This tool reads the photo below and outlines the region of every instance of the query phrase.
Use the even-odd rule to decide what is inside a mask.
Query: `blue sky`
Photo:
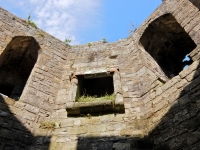
[[[14,14],[23,19],[27,19],[28,15],[31,14],[31,20],[35,22],[39,28],[62,40],[66,38],[72,40],[72,44],[85,44],[89,42],[98,41],[104,38],[109,42],[114,42],[120,39],[127,38],[129,35],[129,30],[133,29],[132,24],[137,27],[161,4],[162,0],[128,0],[124,1],[120,0],[17,0],[0,0],[0,6]]]

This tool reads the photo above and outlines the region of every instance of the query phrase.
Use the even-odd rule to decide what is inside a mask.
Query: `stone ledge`
[[[115,112],[124,112],[124,105],[122,104],[117,104],[117,105],[113,102],[115,101],[109,100],[104,100],[102,101],[85,102],[72,102],[67,104],[66,109],[69,115],[70,115],[74,114],[72,115],[87,114],[98,113]]]

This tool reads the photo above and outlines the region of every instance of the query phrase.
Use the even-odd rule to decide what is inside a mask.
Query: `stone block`
[[[112,121],[114,117],[114,115],[107,115],[100,117],[101,124],[102,123],[104,123]]]
[[[152,101],[153,104],[156,104],[162,101],[162,96],[159,96],[154,99]],[[170,92],[167,93],[168,92],[163,92],[165,93],[170,94]],[[167,97],[167,96],[166,95],[166,97]]]
[[[157,97],[159,95],[162,93],[162,88],[160,87],[158,87],[155,92]]]
[[[81,121],[81,125],[92,124],[100,124],[100,118],[98,117],[93,117],[89,118],[85,117],[86,118],[82,118]]]
[[[182,79],[180,82],[176,83],[176,86],[179,90],[182,86],[183,87],[188,84],[188,83],[186,79]]]
[[[69,134],[83,134],[87,133],[89,129],[88,128],[90,127],[86,126],[79,126],[75,127],[68,127],[67,130]]]
[[[39,107],[47,111],[51,112],[53,109],[53,105],[48,102],[43,102],[43,105]]]
[[[26,110],[32,113],[37,114],[38,114],[39,110],[39,108],[29,104],[28,103],[25,107],[25,111]]]
[[[70,127],[72,127],[74,125],[74,121],[72,120],[68,120],[70,119],[62,121],[61,122],[61,128]]]
[[[9,105],[13,105],[12,106],[15,104],[15,100],[8,97],[8,98],[5,99],[5,103]]]
[[[114,122],[119,122],[123,121],[124,115],[125,114],[117,114],[113,119]]]
[[[198,69],[199,64],[200,62],[198,61],[193,62],[187,69],[182,70],[179,74],[182,79],[193,71]]]
[[[30,121],[35,121],[37,117],[36,115],[27,111],[21,111],[21,115],[23,115],[21,117],[25,119],[32,120]]]
[[[189,82],[193,80],[194,79],[199,76],[199,72],[196,70],[194,70],[194,71],[190,73],[190,74],[186,76],[187,81]]]
[[[158,103],[153,105],[153,109],[155,113],[156,112],[161,109],[165,107],[167,107],[168,103],[168,101],[166,100],[164,100]]]
[[[61,140],[64,138],[66,141],[68,137],[69,136],[65,136],[69,134],[66,133],[68,132],[66,128],[58,128],[56,129],[52,129],[54,130],[50,129],[50,130],[53,135],[57,135],[58,136],[56,140],[60,138],[59,137],[61,136],[64,137],[59,139]],[[60,142],[61,142],[62,141],[60,141]]]
[[[119,93],[122,94],[122,89],[120,76],[118,72],[115,72],[113,76],[114,84],[114,90],[115,94]]]
[[[74,122],[74,126],[80,126],[81,124],[81,120],[79,119],[75,119]]]
[[[165,91],[171,87],[175,84],[179,82],[181,79],[179,75],[176,76],[167,82],[162,86],[162,91]]]
[[[20,109],[23,109],[25,106],[27,104],[20,101],[16,101],[14,105],[14,107],[16,107]]]
[[[125,123],[110,123],[107,125],[107,129],[108,131],[112,131],[119,130],[117,131],[125,129],[126,127]]]
[[[60,118],[65,119],[67,118],[67,112],[53,112],[51,115],[52,118],[57,119],[62,119]]]
[[[115,105],[124,105],[123,97],[122,94],[118,93],[117,93],[115,97]]]
[[[119,143],[114,143],[113,145],[113,149],[118,150],[131,150],[131,148],[130,143],[123,143],[117,142]]]
[[[88,125],[88,132],[90,133],[94,133],[105,132],[107,129],[107,125],[105,124],[101,124],[99,125]]]

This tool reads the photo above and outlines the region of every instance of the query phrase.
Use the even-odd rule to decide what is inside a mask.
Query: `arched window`
[[[33,37],[21,36],[17,36],[12,39],[0,56],[0,93],[6,95],[11,98],[18,100],[21,95],[22,92],[32,70],[37,60],[38,56],[38,52],[40,48],[38,44],[34,38]]]
[[[140,42],[144,48],[156,61],[160,66],[167,76],[170,78],[178,74],[186,65],[190,65],[192,62],[192,60],[185,60],[186,55],[190,53],[194,48],[195,50],[196,45],[192,39],[190,37],[171,14],[167,14],[162,16],[150,23],[146,30],[144,32],[140,40]]]

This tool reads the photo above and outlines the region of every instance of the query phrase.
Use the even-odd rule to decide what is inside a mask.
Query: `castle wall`
[[[27,81],[25,81],[22,94],[17,100],[19,101],[8,100],[11,101],[11,105],[6,106],[7,98],[6,96],[1,96],[1,120],[2,118],[1,127],[1,138],[2,142],[1,146],[5,148],[10,147],[10,149],[14,149],[18,143],[21,148],[32,145],[35,141],[33,137],[35,137],[32,133],[34,127],[39,127],[38,120],[43,117],[49,116],[54,109],[55,98],[62,78],[62,73],[67,54],[69,48],[62,41],[58,40],[46,33],[29,25],[26,21],[19,18],[9,13],[1,8],[0,11],[0,44],[1,60],[11,60],[10,64],[16,62],[12,62],[13,58],[19,57],[22,53],[23,49],[27,48],[19,45],[28,45],[22,41],[28,38],[33,38],[39,46],[38,54],[36,62],[29,76]],[[9,75],[11,76],[17,74],[25,74],[25,72],[31,68],[28,65],[29,57],[33,57],[29,54],[28,58],[26,55],[22,56],[22,60],[24,59],[25,62],[23,66],[25,71],[16,69],[18,66],[10,70]],[[3,52],[6,48],[10,51],[15,50],[14,55],[7,53],[6,57],[2,58],[3,56]],[[22,38],[9,47],[6,46],[16,37]],[[28,139],[29,143],[23,142],[26,141],[24,130],[32,138]],[[12,79],[15,83],[20,82],[20,80],[16,77]],[[30,53],[34,53],[35,53],[35,50],[31,48]],[[11,135],[17,132],[16,138]],[[15,141],[18,137],[24,137],[19,140]],[[20,126],[15,128],[14,126]]]
[[[0,149],[12,149],[14,148],[23,149],[114,149],[118,150],[125,149],[199,149],[199,77],[199,37],[200,33],[199,26],[199,9],[187,0],[171,1],[165,0],[129,38],[112,43],[106,43],[102,41],[90,43],[84,45],[70,46],[58,40],[44,32],[29,25],[24,21],[16,17],[4,10],[0,8],[0,49],[2,53],[14,36],[29,36],[34,38],[40,47],[38,58],[29,77],[19,100],[17,101],[5,96],[1,96],[0,101]],[[153,57],[148,53],[140,42],[141,37],[152,22],[165,14],[171,14],[184,29],[195,43],[196,47],[189,55],[194,62],[188,68],[182,71],[177,75],[171,78],[167,77]],[[107,113],[98,112],[97,114],[88,113],[75,116],[69,116],[66,110],[66,104],[72,99],[71,88],[73,83],[72,78],[74,74],[83,75],[87,73],[94,74],[104,71],[116,70],[117,69],[119,73],[124,106],[124,113],[113,112]],[[15,136],[11,136],[14,132]]]
[[[189,55],[194,62],[186,69],[182,71],[176,76],[169,80],[165,83],[157,86],[153,85],[151,89],[148,93],[143,96],[147,100],[145,104],[146,112],[144,116],[147,120],[147,133],[149,133],[149,137],[154,143],[156,149],[199,149],[199,128],[196,126],[199,126],[199,113],[198,109],[199,109],[198,99],[199,99],[198,92],[199,86],[198,82],[199,78],[199,27],[199,10],[190,3],[191,2],[185,1],[179,1],[173,2],[165,1],[163,5],[167,13],[171,13],[190,36],[193,39],[197,46]]]

